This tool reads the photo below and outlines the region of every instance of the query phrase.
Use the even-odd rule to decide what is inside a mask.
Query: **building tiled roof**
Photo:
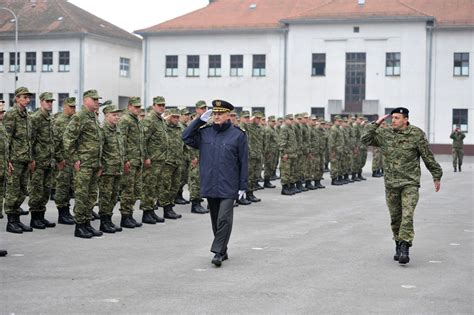
[[[64,0],[0,0],[0,5],[8,8],[14,11],[18,18],[19,36],[40,35],[57,35],[80,34],[91,34],[129,42],[140,46],[141,41],[138,37]],[[13,18],[11,14],[5,10],[0,10],[0,37],[12,37],[15,30],[15,23],[10,23]]]
[[[154,26],[136,31],[136,33],[144,35],[177,32],[221,30],[268,29],[278,29],[285,28],[285,23],[301,21],[316,20],[372,19],[395,18],[435,18],[437,25],[442,26],[455,25],[474,26],[474,0],[365,0],[365,5],[359,5],[357,0],[213,0],[206,7]]]

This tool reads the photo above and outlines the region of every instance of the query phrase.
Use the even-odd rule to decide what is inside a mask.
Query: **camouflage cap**
[[[93,89],[89,90],[88,90],[83,93],[83,98],[89,97],[93,99],[99,99],[103,98],[99,96],[97,90]]]
[[[304,116],[300,113],[298,113],[294,115],[294,118],[297,119],[302,119],[303,117]]]
[[[111,105],[112,104],[112,100],[106,100],[106,101],[101,103],[100,105],[103,106]]]
[[[309,118],[310,117],[309,113],[305,112],[302,114],[304,118]]]
[[[285,119],[282,117],[278,117],[277,119],[278,121],[282,121]]]
[[[287,114],[286,116],[285,114],[285,119],[288,119],[293,120],[294,119],[294,115],[292,114]]]
[[[129,98],[128,104],[134,107],[141,107],[141,101],[140,97],[134,96],[130,97]]]
[[[173,108],[168,110],[168,115],[175,116],[181,116],[180,110],[177,108]]]
[[[103,109],[103,113],[105,114],[112,113],[116,113],[123,112],[123,110],[118,108],[116,105],[106,105]]]
[[[261,111],[255,110],[257,111],[253,111],[253,113],[252,113],[255,118],[263,118],[264,115],[263,114]]]
[[[274,122],[276,119],[274,115],[269,115],[271,116],[268,116],[267,120],[270,121]]]
[[[237,116],[237,112],[236,114],[235,110],[231,110],[233,111],[230,111],[230,116]]]
[[[155,96],[153,99],[153,104],[166,104],[165,98],[162,96]]]
[[[203,108],[207,107],[207,105],[205,101],[203,100],[198,100],[200,101],[196,102],[195,107],[198,108]]]
[[[42,93],[41,93],[39,97],[40,101],[55,101],[54,97],[53,99],[53,94],[50,92],[44,92]]]
[[[15,90],[15,96],[26,95],[31,95],[33,94],[29,92],[28,88],[24,87],[20,87]]]
[[[74,97],[68,97],[64,99],[64,104],[65,106],[69,106],[73,107],[76,106],[76,98]]]
[[[246,110],[244,110],[243,112],[242,110],[240,117],[247,118],[251,117],[250,116],[250,112]]]
[[[334,118],[334,120],[342,120],[341,116],[339,115],[335,115]]]
[[[180,111],[181,115],[189,115],[192,113],[186,108],[182,108]]]
[[[347,117],[343,117],[345,118],[342,118],[343,123],[344,122],[348,122],[348,118]]]
[[[318,120],[318,118],[314,115],[312,115],[310,116],[311,120]]]

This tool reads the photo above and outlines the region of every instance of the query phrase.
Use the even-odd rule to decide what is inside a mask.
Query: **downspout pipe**
[[[85,37],[83,34],[80,38],[80,45],[79,58],[80,56],[79,65],[79,92],[77,96],[78,100],[77,104],[78,104],[79,107],[82,107],[82,96],[84,91],[85,71]]]
[[[288,28],[287,28],[284,33],[284,56],[283,61],[284,59],[283,80],[283,115],[284,117],[287,113],[287,89],[288,81],[287,83],[288,73]]]
[[[428,55],[427,88],[426,105],[427,115],[426,134],[427,132],[429,142],[433,142],[434,138],[431,131],[432,127],[431,121],[432,105],[432,83],[433,51],[433,27],[434,29],[433,21],[428,21],[427,23],[428,49]]]
[[[148,37],[144,36],[143,39],[143,59],[142,57],[143,63],[143,78],[142,91],[142,95],[143,103],[146,109],[149,105],[148,100]]]

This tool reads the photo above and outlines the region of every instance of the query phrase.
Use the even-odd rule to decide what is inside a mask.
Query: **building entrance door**
[[[366,53],[346,53],[346,67],[345,90],[345,107],[344,111],[348,113],[362,113],[362,104],[365,97],[366,73]]]

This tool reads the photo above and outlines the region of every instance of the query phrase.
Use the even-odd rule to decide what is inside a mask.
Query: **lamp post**
[[[18,19],[16,14],[10,9],[6,7],[0,7],[0,10],[5,10],[9,12],[13,15],[15,22],[15,71],[14,86],[14,90],[16,90],[17,81],[18,61]]]

